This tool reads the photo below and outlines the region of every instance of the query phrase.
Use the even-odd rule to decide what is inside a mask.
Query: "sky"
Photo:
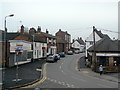
[[[14,14],[14,17],[7,17],[7,27],[9,32],[15,32],[19,30],[21,25],[23,25],[29,29],[29,28],[34,27],[36,30],[38,26],[41,26],[43,32],[45,32],[47,28],[49,32],[49,33],[55,35],[56,32],[60,29],[64,31],[66,31],[70,34],[71,34],[72,39],[77,39],[78,37],[82,37],[84,41],[92,32],[92,27],[95,26],[99,31],[100,29],[102,33],[107,34],[112,38],[114,38],[112,37],[118,38],[118,34],[116,33],[106,31],[104,30],[109,30],[118,32],[118,1],[120,0],[1,0],[0,3],[0,21],[1,19],[0,25],[0,29],[4,30],[4,24],[5,16],[12,14]]]

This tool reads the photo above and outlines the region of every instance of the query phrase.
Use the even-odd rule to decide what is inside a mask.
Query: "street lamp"
[[[11,14],[7,16],[5,16],[4,27],[5,31],[4,32],[4,54],[3,67],[3,72],[2,77],[3,75],[2,79],[3,83],[4,86],[4,78],[5,70],[4,72],[5,66],[5,64],[7,60],[7,32],[6,21],[7,17],[13,17],[14,15],[15,14]]]
[[[33,33],[32,37],[33,36],[32,46],[33,48],[32,47],[33,53],[32,62],[34,62],[34,41],[35,35]]]
[[[96,72],[96,55],[95,48],[96,50],[95,45],[95,31],[96,29],[94,25],[93,27],[93,38],[94,50],[94,69]]]
[[[5,28],[4,36],[4,40],[5,46],[4,44],[5,48],[5,55],[4,58],[5,56],[4,62],[6,62],[8,57],[7,56],[7,32],[6,21],[7,17],[13,17],[15,15],[13,14],[9,15],[5,17],[4,30]]]

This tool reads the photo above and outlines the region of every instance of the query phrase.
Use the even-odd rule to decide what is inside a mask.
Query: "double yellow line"
[[[47,63],[45,63],[43,69],[42,74],[43,76],[41,80],[31,85],[29,85],[21,88],[30,88],[35,86],[45,81],[47,77],[46,76],[46,67]]]

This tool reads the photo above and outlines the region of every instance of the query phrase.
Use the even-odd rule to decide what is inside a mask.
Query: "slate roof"
[[[80,44],[84,45],[84,41],[79,39],[80,40],[77,40],[79,44]]]
[[[19,35],[21,34],[17,32],[10,32],[8,33],[7,34],[7,40],[12,40]],[[35,35],[34,38],[34,42],[40,42],[44,43],[46,42],[42,40],[39,36]],[[28,37],[28,38],[32,40],[30,41],[33,41],[33,36],[27,33],[24,33],[24,35]]]
[[[102,34],[100,30],[99,32],[96,28],[95,31],[100,37],[101,38],[111,38],[106,34]]]
[[[44,33],[46,32],[41,32],[44,36],[50,38],[54,38],[55,40],[56,37],[50,34]]]
[[[18,36],[20,34],[16,32],[8,32],[7,35],[7,40],[11,40]]]
[[[95,47],[95,51],[98,52],[120,52],[120,49],[117,47],[120,47],[120,40],[113,40],[106,38],[104,38],[102,39],[97,42],[96,41]],[[91,46],[88,50],[88,51],[93,52],[94,50],[94,46]]]

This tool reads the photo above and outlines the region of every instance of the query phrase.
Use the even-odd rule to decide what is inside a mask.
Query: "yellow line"
[[[47,62],[45,65],[44,63],[43,72],[43,78],[39,81],[31,85],[23,87],[21,88],[30,88],[39,84],[45,81],[47,77],[46,76],[46,68]]]

